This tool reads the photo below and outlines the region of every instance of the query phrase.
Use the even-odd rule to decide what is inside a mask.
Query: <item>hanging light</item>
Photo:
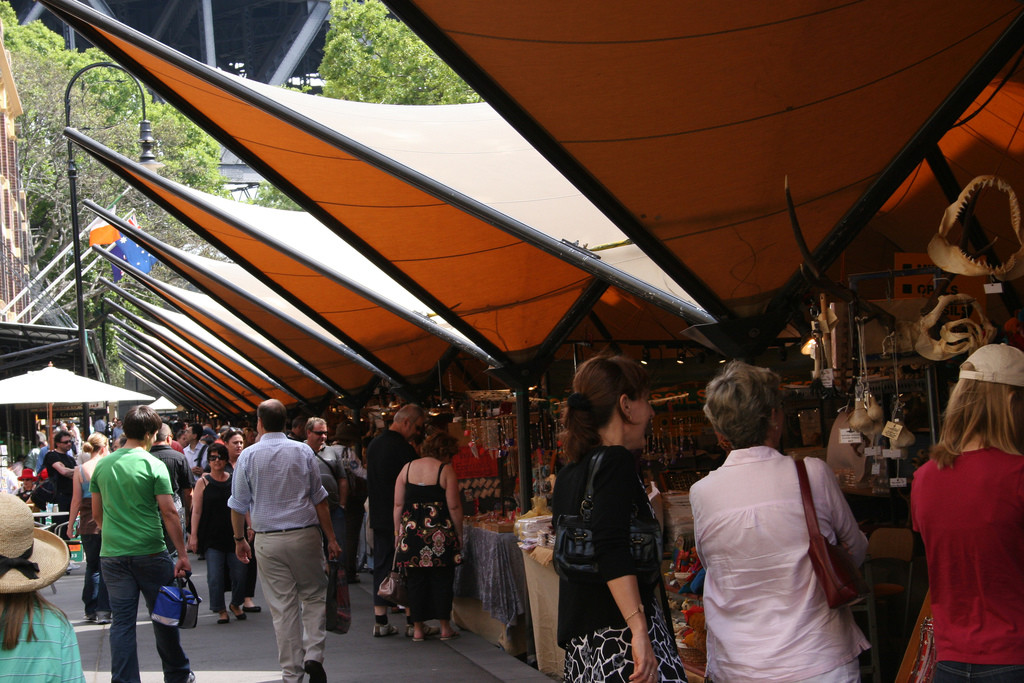
[[[676,363],[682,365],[685,363],[686,354],[684,349],[681,348],[677,350]]]
[[[813,355],[816,351],[817,343],[814,337],[810,337],[801,347],[801,354],[809,356]]]
[[[640,363],[644,365],[648,365],[650,360],[650,349],[644,346],[642,350],[642,355]]]

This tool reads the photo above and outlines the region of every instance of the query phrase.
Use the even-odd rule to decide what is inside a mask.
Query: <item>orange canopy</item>
[[[684,3],[662,0],[630,8],[618,3],[572,4],[530,0],[509,5],[461,0],[384,0],[387,4],[645,251],[713,315],[746,316],[791,304],[802,283],[796,272],[800,259],[786,216],[782,180],[788,175],[809,246],[825,266],[833,261],[1024,43],[1021,4],[1012,0],[869,2]],[[920,214],[934,230],[945,204],[941,195]],[[923,251],[929,235],[906,235],[899,224],[906,250]],[[1019,99],[1005,121],[1016,129],[1021,116]],[[877,250],[873,270],[892,268]]]
[[[362,127],[301,106],[198,64],[72,0],[41,1],[218,138],[423,305],[478,359],[493,358],[498,369],[536,368],[569,334],[676,341],[688,322],[704,323],[733,338],[738,349],[764,347],[800,307],[806,284],[797,270],[801,260],[786,214],[782,180],[789,178],[805,237],[819,264],[843,273],[890,269],[895,251],[923,252],[948,200],[973,174],[1003,172],[1020,188],[1018,129],[1024,113],[1018,81],[999,82],[1024,40],[1024,8],[1012,0],[813,3],[807,0],[729,6],[658,1],[635,8],[605,2],[582,6],[533,0],[509,5],[461,0],[385,0],[630,241],[638,256],[659,268],[630,270],[624,258],[594,259],[603,252],[572,248],[518,219],[507,196],[493,201],[411,159],[408,150],[374,148]],[[287,298],[313,302],[306,309],[365,362],[360,368],[400,381],[425,377],[446,345],[417,337],[424,328],[390,310],[372,312],[379,339],[362,340],[352,303],[339,313],[317,298],[319,282],[298,261],[272,274],[282,249],[261,242],[196,199],[93,146],[90,151]],[[1016,249],[1015,236],[986,210],[982,220],[995,223],[998,258]],[[431,348],[422,358],[384,357],[404,340]],[[315,341],[277,340],[294,353],[320,351]],[[360,386],[359,377],[337,375],[331,386]],[[957,127],[959,117],[975,109],[982,113]],[[711,329],[694,332],[695,339],[715,340]]]

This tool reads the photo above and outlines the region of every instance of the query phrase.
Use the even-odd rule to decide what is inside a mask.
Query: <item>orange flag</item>
[[[89,226],[89,246],[113,244],[121,238],[121,234],[118,230],[98,216]]]

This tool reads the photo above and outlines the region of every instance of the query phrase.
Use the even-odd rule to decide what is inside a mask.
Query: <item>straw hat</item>
[[[71,558],[67,545],[55,534],[34,527],[32,513],[23,501],[11,494],[0,494],[0,594],[24,593],[41,589],[51,584],[65,574]]]

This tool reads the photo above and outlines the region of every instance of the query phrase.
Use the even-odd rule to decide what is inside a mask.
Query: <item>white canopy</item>
[[[158,412],[169,412],[176,411],[178,407],[172,402],[163,396],[158,397],[160,398],[147,406]]]
[[[151,396],[118,387],[77,375],[67,370],[57,368],[52,365],[42,370],[32,371],[0,381],[0,404],[75,404],[101,402],[105,403],[123,401],[144,401],[153,400]]]

